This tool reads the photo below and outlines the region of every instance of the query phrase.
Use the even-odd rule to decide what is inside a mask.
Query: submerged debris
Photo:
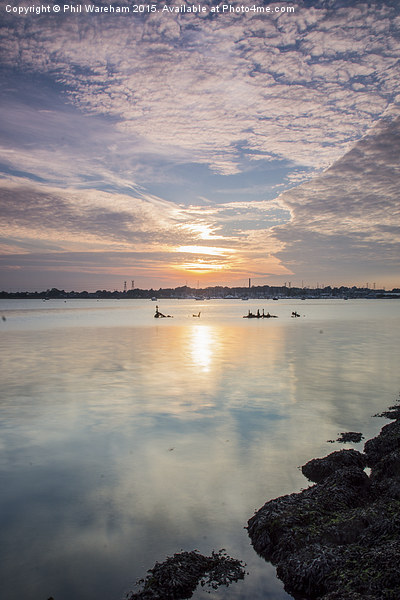
[[[215,589],[222,585],[228,586],[232,583],[244,578],[245,574],[244,563],[227,555],[223,549],[218,552],[213,551],[211,556],[207,557],[195,551],[177,553],[160,563],[156,562],[153,568],[149,570],[146,578],[138,581],[138,585],[142,585],[142,590],[138,592],[130,592],[127,596],[127,600],[183,600],[191,597],[198,584],[205,585]]]
[[[278,316],[276,315],[271,315],[268,311],[265,315],[264,309],[262,309],[262,313],[261,314],[259,309],[258,309],[256,314],[251,312],[249,308],[248,313],[248,314],[243,316],[243,318],[255,318],[259,319],[262,318],[262,319],[267,318],[278,318]]]
[[[160,312],[157,304],[155,314],[154,313],[154,318],[172,318],[172,316],[170,315],[166,315]]]
[[[287,592],[297,597],[328,600],[395,600],[400,598],[400,572],[398,565],[400,550],[400,404],[379,415],[395,420],[382,428],[378,436],[366,442],[363,453],[353,450],[340,450],[320,459],[312,460],[302,467],[303,474],[316,484],[301,492],[277,498],[266,503],[248,522],[248,532],[253,546],[257,553],[277,566],[277,573],[284,583]],[[369,477],[364,470],[366,466],[371,469]]]

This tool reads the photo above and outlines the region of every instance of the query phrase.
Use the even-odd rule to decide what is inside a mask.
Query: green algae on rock
[[[303,475],[317,484],[301,491],[268,501],[248,522],[248,532],[253,546],[257,553],[277,567],[277,575],[284,583],[286,591],[296,597],[326,600],[397,600],[400,596],[400,571],[398,567],[400,552],[400,404],[379,415],[394,421],[383,427],[379,435],[365,443],[363,453],[353,450],[340,450],[320,459],[314,459],[302,467]],[[371,469],[369,477],[364,470],[365,466]]]

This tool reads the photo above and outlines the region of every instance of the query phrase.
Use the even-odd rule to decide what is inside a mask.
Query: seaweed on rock
[[[302,467],[303,474],[315,484],[305,490],[268,501],[248,522],[248,532],[254,549],[264,558],[277,566],[277,573],[284,583],[286,591],[296,597],[326,600],[394,600],[400,598],[400,573],[398,566],[400,551],[400,404],[379,415],[395,420],[383,427],[379,435],[365,443],[363,453],[352,450],[340,450],[320,459],[313,459]],[[369,477],[364,470],[365,465],[371,468]]]
[[[317,484],[343,467],[357,467],[363,469],[366,465],[365,456],[356,450],[350,449],[334,452],[323,458],[312,459],[301,468],[304,476],[311,481]]]
[[[342,432],[336,440],[328,440],[328,442],[332,443],[336,442],[343,443],[359,443],[365,437],[359,432]]]
[[[137,592],[130,592],[127,596],[127,600],[183,600],[191,597],[198,584],[205,585],[215,589],[222,585],[228,586],[232,583],[244,578],[245,574],[244,565],[240,560],[229,557],[223,549],[218,552],[213,551],[211,556],[207,557],[195,551],[177,553],[160,563],[156,562],[153,568],[149,570],[146,578],[138,581],[138,585],[142,585],[142,590]]]

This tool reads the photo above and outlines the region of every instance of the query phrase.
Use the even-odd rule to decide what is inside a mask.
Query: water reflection
[[[243,527],[253,512],[269,499],[307,485],[296,466],[333,450],[325,441],[348,429],[365,432],[382,425],[368,418],[392,402],[400,385],[396,355],[398,318],[393,312],[369,321],[367,330],[364,321],[321,316],[321,307],[308,307],[307,319],[243,324],[240,307],[213,306],[202,314],[201,323],[191,317],[192,309],[177,305],[165,311],[177,317],[156,325],[150,312],[148,325],[130,324],[131,313],[118,309],[120,327],[114,327],[116,310],[102,311],[96,326],[83,327],[81,312],[47,314],[46,328],[36,322],[21,329],[8,318],[0,338],[2,380],[1,384],[0,459],[1,490],[0,507],[1,550],[0,573],[7,600],[35,600],[53,595],[58,600],[117,599],[158,560],[181,549],[197,549],[205,555],[224,546],[230,555],[248,562],[249,578],[223,592],[224,599],[286,598],[272,570],[254,555]],[[134,307],[140,315],[150,310],[146,304]],[[354,311],[350,301],[345,310]]]
[[[191,341],[191,350],[193,362],[196,367],[201,369],[205,372],[208,372],[213,358],[213,345],[215,341],[213,338],[213,332],[215,335],[215,328],[214,330],[209,326],[201,325],[192,327],[190,331]]]

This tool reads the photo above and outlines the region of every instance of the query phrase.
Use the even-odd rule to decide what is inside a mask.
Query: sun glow
[[[202,240],[215,239],[222,239],[222,236],[216,235],[216,228],[207,223],[192,223],[184,226],[184,228],[188,230],[198,238]]]
[[[226,267],[226,265],[219,264],[215,263],[209,263],[205,261],[199,261],[198,262],[186,263],[176,266],[177,269],[191,272],[197,274],[202,274],[211,273],[216,271],[220,271]]]
[[[187,271],[198,275],[216,272],[229,267],[228,259],[229,255],[235,252],[235,250],[220,247],[208,246],[191,245],[189,246],[181,246],[176,248],[176,252],[197,255],[193,259],[183,263],[175,265],[175,268],[181,271]]]
[[[225,256],[229,251],[225,248],[209,246],[204,246],[192,245],[190,246],[181,246],[176,249],[177,252],[189,253],[198,254],[217,256]],[[233,252],[231,249],[229,252]]]

